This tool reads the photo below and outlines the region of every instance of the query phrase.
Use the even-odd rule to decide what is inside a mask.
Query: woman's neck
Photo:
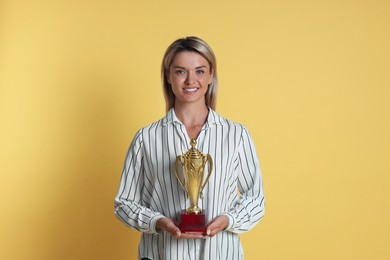
[[[208,113],[208,109],[206,105],[204,104],[200,106],[198,105],[192,104],[187,104],[183,106],[179,104],[175,104],[174,108],[175,114],[180,121],[185,125],[187,132],[190,138],[197,138],[201,130],[207,119]]]

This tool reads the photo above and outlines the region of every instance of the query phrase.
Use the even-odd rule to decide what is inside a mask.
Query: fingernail
[[[207,230],[207,235],[210,235],[211,231],[209,230]]]

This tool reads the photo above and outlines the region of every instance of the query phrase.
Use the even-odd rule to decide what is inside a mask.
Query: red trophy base
[[[199,214],[190,214],[185,211],[187,210],[182,210],[181,215],[181,221],[179,227],[179,228],[182,233],[186,233],[199,234],[206,235],[206,229],[207,231],[205,216],[205,212],[203,211]]]

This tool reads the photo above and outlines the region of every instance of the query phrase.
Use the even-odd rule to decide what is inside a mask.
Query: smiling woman
[[[206,59],[201,56],[201,55],[194,52],[186,52],[181,52],[176,55],[172,63],[168,77],[168,81],[171,86],[172,91],[175,97],[175,101],[174,106],[177,108],[190,105],[206,108],[205,103],[206,105],[205,96],[208,90],[208,86],[212,83],[212,79],[213,73]]]
[[[264,215],[264,196],[260,168],[254,144],[246,128],[239,124],[228,120],[214,112],[217,82],[215,57],[210,47],[201,39],[194,37],[187,37],[176,41],[169,46],[163,58],[162,69],[163,84],[168,112],[164,118],[138,131],[131,144],[124,165],[119,191],[115,199],[115,214],[125,225],[143,233],[138,251],[140,259],[177,259],[232,260],[243,259],[243,252],[238,234],[251,230]],[[178,221],[183,220],[181,213],[186,206],[186,194],[175,175],[175,161],[188,150],[190,143],[193,152],[196,144],[213,162],[208,167],[209,176],[202,175],[198,175],[201,184],[205,176],[207,184],[202,186],[201,214],[207,223],[203,231],[197,233],[189,232],[178,227]],[[198,166],[191,163],[191,177]]]
[[[186,65],[195,70],[199,69],[198,74],[203,73],[210,74],[212,79],[210,83],[208,83],[205,99],[206,105],[215,110],[217,88],[218,84],[216,58],[212,50],[208,44],[202,40],[196,37],[188,37],[184,39],[178,39],[169,46],[166,51],[163,59],[161,72],[166,103],[166,110],[168,111],[175,105],[175,96],[170,81],[171,73],[188,73],[185,67],[179,67],[185,65]],[[193,57],[190,58],[195,58],[198,64],[176,64],[176,62],[189,62],[189,60],[184,57],[189,55]],[[179,66],[178,68],[174,68],[171,66]],[[195,63],[195,59],[191,62]],[[197,66],[203,66],[200,68]]]

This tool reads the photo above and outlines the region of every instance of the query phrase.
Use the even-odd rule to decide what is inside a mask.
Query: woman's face
[[[171,84],[172,90],[175,96],[175,105],[179,103],[183,104],[190,103],[202,102],[203,106],[205,103],[205,95],[208,89],[208,85],[212,83],[213,76],[208,61],[201,55],[195,52],[184,51],[176,54],[169,70],[168,81]]]

